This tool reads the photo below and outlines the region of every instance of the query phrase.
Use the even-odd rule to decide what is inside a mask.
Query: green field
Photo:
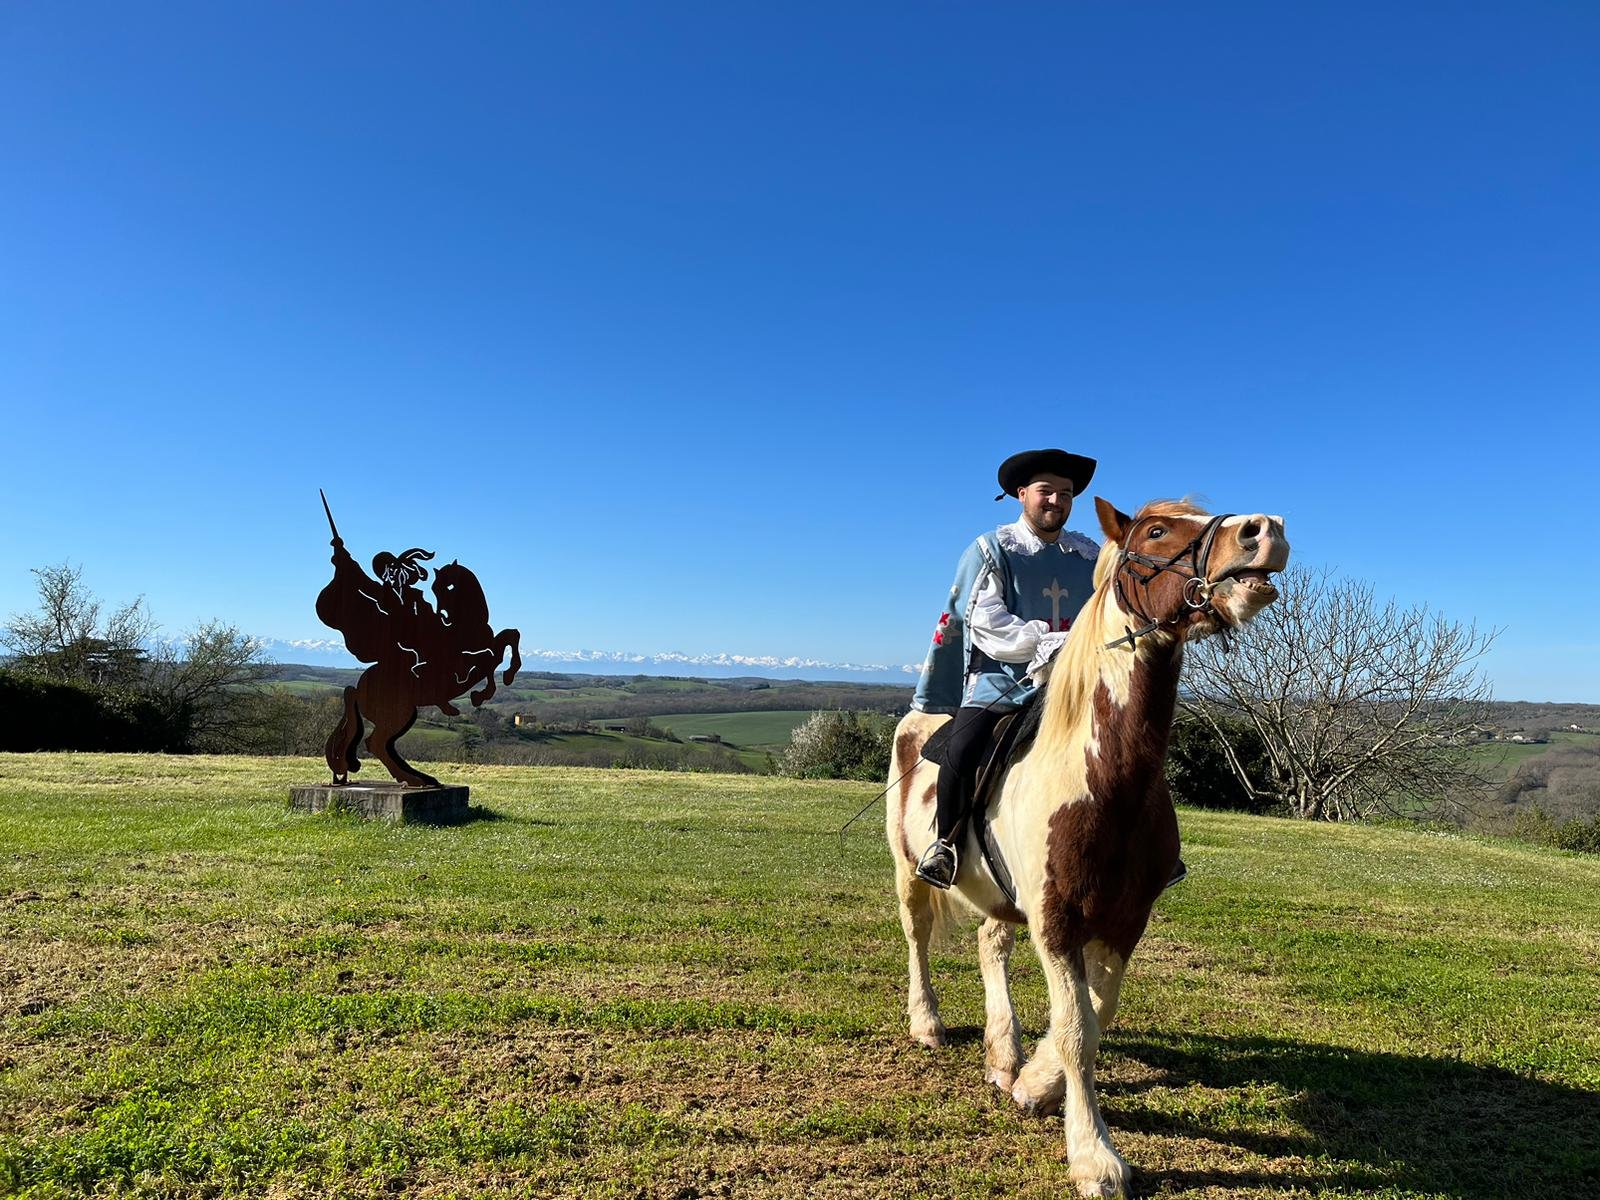
[[[145,1196],[1058,1197],[1069,1193],[1060,1121],[1025,1118],[981,1080],[981,991],[970,934],[934,960],[953,1045],[926,1052],[903,1036],[904,953],[880,830],[835,836],[873,787],[771,778],[452,766],[487,816],[456,828],[402,826],[288,812],[285,786],[322,772],[313,760],[0,754],[0,1194]],[[1191,879],[1164,899],[1130,971],[1122,1012],[1101,1049],[1105,1117],[1145,1196],[1575,1197],[1600,1195],[1600,861],[1502,843],[1186,811],[1182,816]],[[1016,956],[1018,1011],[1031,1039],[1047,1011],[1041,976],[1025,944]]]
[[[650,718],[653,724],[669,730],[681,738],[718,733],[727,743],[743,747],[762,748],[781,748],[788,745],[792,731],[812,715],[811,710],[778,710],[718,713],[669,714]]]
[[[1497,780],[1507,779],[1523,763],[1565,745],[1595,746],[1597,734],[1558,731],[1550,734],[1548,742],[1519,744],[1507,741],[1484,742],[1472,747],[1472,757],[1487,777]]]
[[[342,687],[336,684],[307,680],[294,680],[290,681],[273,681],[262,685],[268,689],[310,699],[320,699],[326,696],[334,696],[342,694]]]
[[[461,743],[460,735],[454,730],[418,723],[400,739],[397,748],[403,757],[420,761],[431,760],[452,760],[457,757]],[[361,751],[363,758],[370,758],[369,753],[364,746]],[[381,764],[375,764],[373,770],[382,773]]]
[[[642,738],[617,732],[559,733],[537,734],[536,743],[582,752],[599,751],[620,755],[631,748],[648,753],[653,750],[660,750],[669,744],[657,739]],[[769,769],[765,752],[743,750],[733,747],[727,747],[735,758],[751,769],[760,772]],[[709,758],[712,752],[707,748],[691,744],[686,747],[692,753]]]

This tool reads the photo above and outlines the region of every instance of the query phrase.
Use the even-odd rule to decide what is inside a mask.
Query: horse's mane
[[[1099,662],[1102,654],[1133,653],[1131,646],[1108,650],[1105,643],[1123,631],[1106,629],[1106,609],[1113,589],[1110,585],[1121,547],[1109,540],[1101,548],[1093,574],[1094,592],[1072,624],[1067,640],[1052,664],[1041,723],[1046,738],[1066,737],[1091,708],[1100,678]],[[1160,499],[1146,503],[1133,518],[1134,522],[1153,516],[1176,517],[1207,517],[1206,511],[1188,500]]]

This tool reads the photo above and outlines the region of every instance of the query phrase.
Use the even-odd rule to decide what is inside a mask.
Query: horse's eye
[[[1158,540],[1166,535],[1166,530],[1158,526],[1152,528],[1147,535],[1151,540]]]

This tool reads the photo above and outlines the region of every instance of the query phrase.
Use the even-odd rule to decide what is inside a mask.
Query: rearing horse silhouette
[[[518,630],[493,631],[483,591],[474,573],[456,561],[438,569],[432,584],[433,606],[415,585],[429,574],[420,562],[434,555],[416,548],[399,555],[379,554],[372,564],[380,579],[369,577],[351,557],[334,528],[334,577],[316,600],[319,619],[344,634],[347,647],[356,658],[372,664],[354,685],[344,688],[344,715],[326,743],[325,754],[335,785],[344,785],[360,767],[358,750],[368,719],[375,726],[365,745],[399,782],[411,786],[437,786],[439,781],[406,763],[395,744],[414,724],[419,706],[434,705],[450,716],[460,715],[451,701],[469,691],[474,708],[495,694],[494,673],[509,650],[511,659],[502,681],[510,686],[521,666]]]

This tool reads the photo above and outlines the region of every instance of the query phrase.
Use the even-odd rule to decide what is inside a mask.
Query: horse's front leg
[[[520,654],[520,632],[514,629],[502,630],[496,643],[497,653],[496,664],[500,661],[506,649],[510,649],[511,659],[509,667],[503,674],[502,681],[507,687],[513,683],[522,665]]]
[[[490,651],[474,652],[477,657],[469,668],[466,677],[458,683],[458,692],[466,690],[481,682],[483,686],[469,695],[469,700],[476,709],[497,692],[493,673],[499,662],[499,656],[489,660],[485,656],[493,650],[492,646]]]
[[[1010,1095],[1022,1062],[1020,1032],[1009,989],[1009,958],[1015,943],[1014,929],[1010,924],[989,917],[981,925],[978,935],[980,963],[985,990],[986,1023],[984,1036],[986,1080]]]
[[[1050,1037],[1046,1035],[1036,1045],[1033,1053],[1019,1073],[1011,1090],[1012,1099],[1028,1116],[1052,1116],[1059,1111],[1065,1088],[1065,1078],[1060,1058]]]
[[[497,690],[492,669],[483,677],[484,686],[478,690],[470,694],[469,699],[474,707],[481,707],[484,702],[493,697]],[[474,677],[469,676],[468,686],[477,681]]]
[[[1127,961],[1103,942],[1096,940],[1090,942],[1084,949],[1086,977],[1092,999],[1098,1030],[1102,1036],[1114,1018],[1117,1009]]]
[[[1081,949],[1061,956],[1040,945],[1039,954],[1048,982],[1051,1002],[1051,1020],[1046,1036],[1060,1064],[1063,1083],[1062,1107],[1070,1177],[1082,1195],[1089,1197],[1127,1196],[1131,1178],[1130,1167],[1114,1148],[1099,1108],[1094,1083],[1094,1069],[1099,1040],[1099,1028]]]

